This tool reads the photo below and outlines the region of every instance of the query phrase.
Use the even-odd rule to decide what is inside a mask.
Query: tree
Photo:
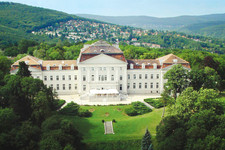
[[[1,121],[0,128],[0,133],[6,132],[11,130],[14,127],[18,120],[18,115],[17,117],[13,111],[13,109],[9,108],[3,108],[5,109],[0,108],[0,123]]]
[[[200,69],[195,69],[191,70],[188,74],[188,78],[190,79],[190,86],[193,87],[194,90],[200,90],[200,89],[203,85],[205,81],[205,79],[206,79],[204,70]]]
[[[184,124],[182,120],[179,120],[177,116],[168,116],[162,119],[164,120],[157,126],[156,131],[156,138],[158,145],[157,144],[157,149],[162,150],[180,150],[184,149],[185,143],[185,134]]]
[[[218,71],[219,65],[219,63],[215,61],[214,60],[211,56],[206,56],[204,59],[204,66],[207,67],[213,68],[214,70]]]
[[[144,137],[143,135],[142,142],[142,150],[148,150],[152,142],[151,139],[151,135],[149,131],[148,130],[147,128]]]
[[[169,91],[165,86],[163,93],[162,92],[160,100],[163,104],[163,108],[162,119],[164,117],[165,111],[165,106],[168,104],[172,104],[172,99],[169,95]]]
[[[183,68],[184,67],[180,64],[178,65],[174,65],[170,70],[165,73],[164,78],[164,79],[168,79],[167,83],[165,85],[167,89],[168,87],[168,89],[173,95],[173,97],[176,101],[177,95],[177,94],[182,92],[188,85],[187,70]]]
[[[192,87],[188,87],[188,88],[184,90],[180,96],[178,97],[176,102],[172,108],[173,113],[163,119],[163,121],[157,126],[157,130],[156,139],[158,143],[157,148],[161,150],[165,150],[176,149],[178,150],[183,149],[202,150],[219,149],[224,149],[225,145],[224,143],[225,139],[225,127],[224,120],[225,122],[224,109],[224,103],[216,99],[218,94],[215,90],[211,89],[200,89],[199,91],[195,91]]]
[[[205,80],[203,86],[203,88],[214,89],[218,89],[220,82],[220,77],[214,69],[209,67],[205,67],[204,71],[205,75]]]
[[[22,62],[19,62],[19,71],[18,69],[17,75],[24,77],[30,77],[31,75],[31,73],[28,68],[30,67],[27,65],[26,64],[23,60]]]
[[[11,64],[10,60],[6,57],[4,56],[0,56],[0,85],[3,85],[3,80],[5,75],[9,74],[10,68],[10,64]]]

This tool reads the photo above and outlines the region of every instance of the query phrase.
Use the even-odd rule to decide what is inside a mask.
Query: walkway
[[[118,101],[105,101],[95,102],[91,102],[88,100],[80,100],[80,98],[78,94],[74,95],[59,95],[58,98],[61,99],[67,100],[66,101],[66,103],[70,103],[72,101],[80,105],[110,105],[125,104],[129,104],[133,102],[138,101],[143,102],[145,98],[158,98],[161,96],[158,94],[129,94],[127,99],[126,100]]]
[[[140,101],[148,107],[148,108],[153,109],[155,108],[146,102],[144,101]]]
[[[113,128],[113,124],[112,121],[106,121],[105,123],[104,121],[105,134],[114,134]]]

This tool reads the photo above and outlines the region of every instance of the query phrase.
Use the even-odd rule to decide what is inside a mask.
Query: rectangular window
[[[103,71],[106,71],[106,67],[102,68],[105,70]]]
[[[99,67],[99,70],[102,71],[102,67]]]
[[[128,74],[128,79],[130,79],[130,74]]]
[[[91,81],[94,81],[94,75],[91,76]]]
[[[62,80],[65,80],[65,75],[63,75],[62,78]]]
[[[65,84],[63,84],[63,90],[65,90]]]
[[[142,79],[142,74],[139,74],[139,79]]]
[[[86,77],[87,76],[83,75],[83,81],[86,81]]]
[[[71,75],[70,76],[69,74],[68,79],[71,80]]]
[[[47,76],[44,76],[44,80],[47,81]]]
[[[94,67],[91,67],[91,70],[94,71]]]
[[[75,84],[75,90],[77,90],[77,84]]]
[[[38,79],[41,77],[37,76],[37,80]]]
[[[83,91],[86,91],[86,85],[83,85]]]
[[[131,88],[130,87],[130,83],[127,84],[127,89]]]
[[[122,67],[120,67],[121,72],[122,71]]]
[[[142,84],[140,82],[139,84],[139,89],[143,88],[142,87]]]
[[[85,71],[86,71],[85,67],[83,67],[82,70]]]
[[[150,88],[153,88],[153,84],[152,82]]]
[[[153,74],[151,74],[151,79],[153,79]]]
[[[114,75],[111,75],[111,81],[114,81]]]
[[[145,74],[145,79],[147,79],[148,78],[148,74]]]
[[[101,78],[101,81],[104,81],[104,76],[102,74]]]
[[[159,79],[159,74],[157,74],[157,79]]]
[[[77,75],[75,75],[74,78],[74,80],[77,80]]]
[[[69,90],[71,90],[71,84],[69,84]]]
[[[114,68],[114,67],[112,67],[111,69],[113,72]]]
[[[120,84],[120,90],[122,90],[122,84]]]
[[[133,83],[133,89],[137,88],[136,87],[136,83]]]
[[[57,80],[59,80],[59,76],[57,74],[56,79]]]
[[[122,75],[120,75],[120,80],[122,80]]]
[[[107,81],[107,75],[105,75],[104,78],[105,81]]]
[[[159,88],[159,83],[156,83],[156,88]]]
[[[99,81],[101,81],[101,75],[99,75]]]
[[[52,84],[50,86],[53,90],[53,84]]]
[[[53,76],[50,76],[50,80],[53,80]]]
[[[147,83],[145,83],[145,89],[147,89]]]
[[[57,90],[59,90],[59,84],[57,84]]]
[[[136,74],[134,74],[133,77],[133,79],[136,79]]]

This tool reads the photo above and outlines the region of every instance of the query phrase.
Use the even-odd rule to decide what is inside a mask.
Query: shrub
[[[127,108],[125,109],[125,113],[130,116],[134,116],[138,115],[137,111],[132,107]]]
[[[78,113],[80,106],[79,105],[73,102],[69,103],[64,107],[64,108],[59,111],[61,114],[68,115],[79,115],[79,111]]]
[[[131,103],[131,104],[136,111],[137,111],[138,115],[144,114],[153,111],[144,104],[140,102],[135,102]]]
[[[141,115],[152,111],[152,110],[142,103],[140,102],[133,102],[132,104],[131,102],[131,107],[130,107],[126,109],[125,108],[125,113],[130,116],[132,116]]]
[[[79,109],[79,116],[82,117],[91,117],[92,115],[92,113],[88,110],[83,109]]]
[[[111,121],[114,123],[116,123],[116,120],[114,119]]]
[[[163,107],[163,103],[158,99],[155,99],[150,98],[143,100],[152,106],[156,108],[160,108]]]
[[[66,102],[67,101],[61,99],[59,100],[54,101],[55,103],[56,110],[60,109]]]

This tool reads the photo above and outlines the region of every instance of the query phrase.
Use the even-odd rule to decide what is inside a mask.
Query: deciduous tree
[[[182,92],[188,85],[187,70],[183,68],[183,66],[179,64],[180,65],[174,65],[170,70],[165,73],[164,78],[165,79],[167,79],[167,83],[165,85],[172,94],[173,94],[173,97],[176,101],[177,95],[177,94]]]

